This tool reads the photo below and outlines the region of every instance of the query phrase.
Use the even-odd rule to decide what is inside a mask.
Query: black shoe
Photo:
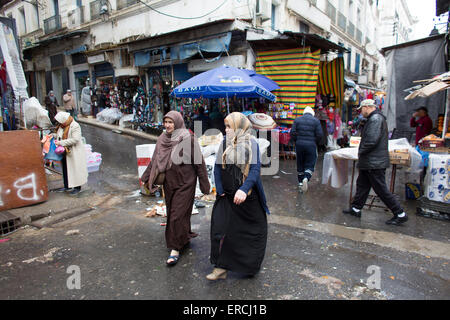
[[[352,208],[344,210],[343,211],[344,214],[349,214],[359,218],[361,217],[361,211],[358,212],[356,211]]]
[[[386,224],[390,225],[394,225],[398,226],[407,221],[408,221],[408,216],[406,215],[403,217],[401,217],[395,216],[391,219],[387,221],[386,220]]]
[[[52,191],[56,192],[68,192],[72,190],[71,188],[59,188]]]
[[[81,190],[81,189],[74,188],[70,193],[71,195],[75,195],[79,193]]]
[[[195,207],[198,208],[204,208],[205,206],[205,204],[197,200],[194,200]]]

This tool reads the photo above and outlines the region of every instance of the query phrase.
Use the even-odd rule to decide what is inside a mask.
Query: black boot
[[[344,214],[349,214],[359,218],[361,217],[361,210],[358,212],[356,211],[352,208],[344,210],[343,211]]]
[[[386,220],[386,224],[390,225],[394,225],[398,226],[407,221],[408,221],[408,215],[407,217],[406,213],[404,217],[399,217],[396,215],[391,219],[387,221]]]

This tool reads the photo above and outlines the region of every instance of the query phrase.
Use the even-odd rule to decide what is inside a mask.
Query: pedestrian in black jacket
[[[314,110],[310,107],[306,107],[303,113],[303,116],[295,119],[290,132],[291,138],[295,141],[297,158],[297,167],[299,187],[303,192],[306,192],[308,188],[308,183],[314,170],[317,159],[317,144],[320,140],[323,134],[323,131],[319,120],[314,117]]]
[[[361,106],[357,109],[361,109],[361,114],[368,119],[362,130],[360,143],[358,153],[358,161],[359,175],[357,181],[357,190],[351,206],[348,210],[344,210],[343,213],[352,215],[357,217],[361,217],[361,210],[365,204],[372,187],[378,196],[393,213],[394,217],[386,222],[386,224],[399,225],[407,221],[408,217],[401,206],[399,202],[389,190],[386,184],[385,177],[386,168],[390,166],[388,147],[388,132],[386,120],[384,116],[376,106],[374,100],[367,99],[361,102]]]

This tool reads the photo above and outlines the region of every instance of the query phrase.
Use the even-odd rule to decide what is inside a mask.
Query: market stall
[[[353,189],[355,174],[356,163],[358,159],[358,150],[357,145],[355,147],[345,148],[328,152],[325,155],[323,165],[323,169],[322,184],[328,184],[334,188],[340,188],[347,184],[348,182],[350,163],[352,164],[351,185],[350,189],[349,202],[351,204],[353,193]],[[394,191],[396,177],[397,165],[407,167],[409,172],[419,172],[423,169],[422,158],[418,151],[413,148],[405,138],[400,139],[389,140],[389,147],[388,145],[391,165],[392,165],[390,191]],[[373,206],[373,199],[369,205],[369,206]]]
[[[418,97],[427,98],[439,92],[446,90],[447,97],[445,107],[444,115],[439,115],[435,132],[437,135],[432,134],[420,139],[417,149],[422,155],[426,167],[426,171],[423,183],[424,196],[419,199],[420,204],[417,210],[418,214],[428,217],[440,218],[445,217],[449,220],[450,208],[450,135],[447,133],[449,129],[448,122],[448,111],[450,103],[450,73],[448,72],[430,79],[413,81],[419,83],[405,98],[406,101]]]

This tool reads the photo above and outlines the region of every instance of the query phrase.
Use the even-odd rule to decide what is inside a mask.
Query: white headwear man
[[[310,107],[308,106],[304,109],[303,114],[303,115],[307,114],[311,114],[314,118],[315,114],[314,110]]]

